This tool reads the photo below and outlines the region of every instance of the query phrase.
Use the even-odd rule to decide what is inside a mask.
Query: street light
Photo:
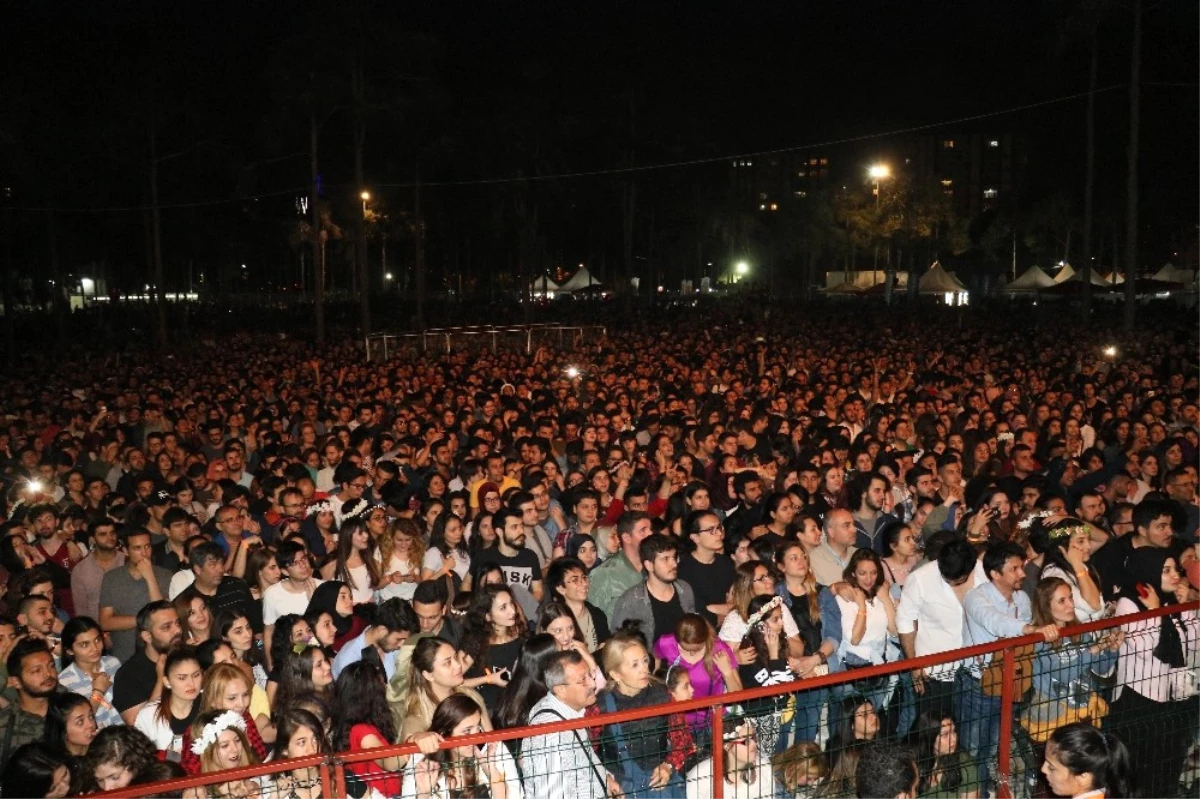
[[[880,163],[870,166],[868,172],[869,176],[874,182],[874,191],[878,208],[881,194],[880,189],[880,182],[885,179],[891,177],[890,167],[885,164]]]
[[[360,193],[360,198],[362,201],[363,214],[365,218],[367,210],[367,203],[371,200],[371,196],[370,192],[365,190]]]
[[[737,274],[742,276],[746,275],[749,271],[749,265],[746,261],[742,261],[737,263],[735,267]]]

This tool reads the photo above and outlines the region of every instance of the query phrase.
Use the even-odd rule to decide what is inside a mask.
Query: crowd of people
[[[1019,661],[1014,734],[1037,793],[1168,797],[1194,782],[1200,620],[1191,608],[1086,634],[1062,634],[1073,625],[1195,601],[1200,587],[1196,330],[1163,325],[1112,356],[1099,337],[1063,323],[1025,330],[1016,319],[893,319],[874,328],[839,318],[788,321],[718,314],[700,324],[629,323],[570,350],[408,352],[371,364],[349,343],[314,355],[298,342],[238,334],[162,356],[16,369],[0,387],[2,496],[0,638],[0,796],[74,796],[289,758],[415,744],[420,753],[350,763],[345,789],[354,797],[705,797],[723,780],[725,797],[995,796],[1002,704],[999,659],[971,658],[808,690],[806,680],[1022,636],[1040,638]],[[185,796],[319,798],[324,787],[315,765],[185,791]],[[720,742],[708,709],[672,712],[669,704],[770,686],[774,695],[725,707]],[[475,747],[451,739],[529,725],[522,739]],[[594,728],[538,734],[537,725],[592,717]],[[605,725],[604,713],[662,707],[657,716]]]

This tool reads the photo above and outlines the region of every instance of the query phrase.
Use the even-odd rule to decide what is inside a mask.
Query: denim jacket
[[[822,644],[829,641],[833,647],[833,652],[826,661],[831,673],[841,672],[845,669],[840,656],[842,632],[841,611],[834,595],[826,586],[820,586],[818,593],[818,601],[821,617],[821,634]],[[781,580],[776,583],[776,595],[782,598],[784,604],[790,611],[792,604],[792,598],[786,588],[786,584]]]
[[[1031,721],[1048,724],[1063,715],[1070,706],[1085,707],[1096,692],[1096,685],[1091,675],[1102,677],[1109,676],[1116,667],[1117,653],[1105,647],[1097,654],[1092,654],[1089,647],[1094,646],[1098,639],[1093,635],[1084,635],[1075,639],[1061,641],[1057,647],[1047,643],[1040,643],[1035,646],[1035,657],[1033,667],[1033,680],[1034,692],[1029,704],[1028,715]]]

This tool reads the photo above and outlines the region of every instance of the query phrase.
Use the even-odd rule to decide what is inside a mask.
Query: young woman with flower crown
[[[242,715],[232,710],[213,710],[201,714],[191,726],[191,753],[199,758],[201,774],[205,774],[245,767],[259,762],[246,737],[246,723]],[[256,799],[260,794],[260,785],[255,779],[230,781],[186,790],[184,794],[185,799],[210,799],[215,796],[224,799]]]

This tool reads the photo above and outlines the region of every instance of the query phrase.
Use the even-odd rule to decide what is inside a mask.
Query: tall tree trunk
[[[352,78],[354,101],[354,117],[353,124],[355,185],[359,187],[360,193],[365,192],[363,163],[366,126],[364,116],[365,92],[365,77],[360,46],[356,56],[356,62]],[[357,221],[356,254],[360,311],[360,326],[364,335],[371,333],[370,274],[367,256],[366,225],[366,200],[363,200],[363,207]]]
[[[1086,116],[1086,164],[1082,256],[1082,271],[1083,287],[1081,313],[1085,324],[1090,317],[1092,301],[1092,251],[1095,169],[1095,95],[1098,77],[1098,51],[1099,47],[1098,30],[1092,29],[1089,77],[1089,87]]]
[[[424,236],[424,223],[421,207],[421,184],[419,161],[416,168],[416,180],[414,188],[414,212],[416,228],[414,238],[415,253],[414,258],[416,300],[415,319],[416,328],[419,332],[425,330],[425,316],[424,311],[425,303],[426,281],[423,240]]]
[[[635,182],[631,179],[623,186],[622,197],[623,271],[623,285],[620,290],[627,300],[625,304],[626,311],[631,307],[632,285],[632,279],[634,272],[633,253],[637,187]]]
[[[325,282],[325,267],[323,237],[319,206],[319,189],[318,150],[319,134],[315,107],[310,115],[310,166],[311,194],[309,211],[310,215],[312,254],[314,269],[314,321],[317,346],[324,346],[326,339],[324,298]]]
[[[10,367],[15,361],[16,346],[15,321],[15,264],[12,254],[13,224],[13,212],[11,208],[6,208],[4,214],[4,252],[5,256],[3,285],[5,360]]]
[[[161,211],[159,206],[158,185],[158,168],[155,111],[153,97],[151,97],[149,120],[149,180],[150,184],[152,265],[151,288],[155,309],[155,339],[157,348],[162,351],[168,347],[168,336],[167,315],[164,284],[165,280],[161,241]]]
[[[1125,289],[1124,328],[1127,332],[1133,330],[1136,314],[1136,284],[1138,265],[1138,171],[1140,122],[1140,85],[1142,30],[1142,0],[1134,0],[1133,10],[1134,18],[1129,94],[1130,110],[1130,125],[1127,155],[1127,197],[1126,216],[1125,271],[1126,280]]]

